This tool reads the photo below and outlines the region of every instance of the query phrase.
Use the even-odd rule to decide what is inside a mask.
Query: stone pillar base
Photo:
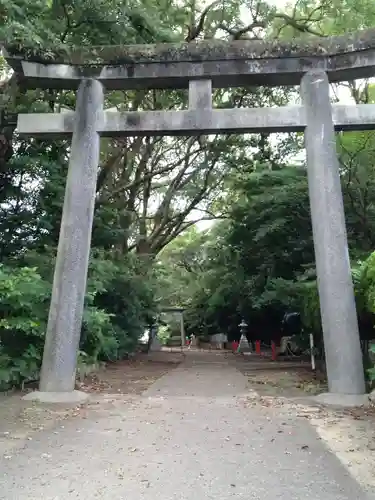
[[[24,400],[29,401],[34,401],[42,403],[48,403],[79,404],[86,402],[89,398],[89,394],[81,391],[74,390],[70,392],[48,392],[34,391],[29,393],[23,397]]]
[[[368,394],[350,394],[328,393],[323,393],[311,398],[316,402],[325,405],[340,407],[353,407],[370,406],[370,401]]]

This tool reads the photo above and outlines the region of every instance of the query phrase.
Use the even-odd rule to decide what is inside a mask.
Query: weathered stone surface
[[[318,68],[327,72],[331,81],[347,80],[375,76],[375,28],[349,35],[327,38],[296,39],[289,42],[271,41],[241,41],[227,42],[216,40],[208,40],[197,43],[146,45],[114,47],[83,47],[76,50],[36,52],[32,49],[25,49],[21,52],[15,51],[8,47],[7,61],[22,77],[24,84],[29,87],[52,88],[77,88],[80,80],[87,77],[99,79],[107,89],[153,88],[186,88],[190,79],[211,79],[214,87],[221,87],[251,85],[294,85],[299,83],[301,76],[312,68]]]
[[[351,275],[344,211],[337,153],[330,101],[328,77],[323,71],[313,70],[303,77],[301,84],[301,96],[306,112],[305,142],[307,155],[309,191],[321,316],[326,358],[329,392],[339,394],[363,395],[365,391],[364,373],[353,287]]]
[[[117,136],[178,135],[195,135],[225,133],[265,132],[280,132],[303,131],[306,125],[306,121],[304,108],[299,106],[279,107],[281,108],[227,109],[198,109],[187,111],[162,111],[140,112],[104,112],[98,126],[98,131],[101,135],[110,137]],[[42,137],[60,137],[69,138],[74,130],[75,113],[18,114],[18,133],[23,136]],[[332,105],[333,120],[336,130],[375,130],[375,105],[369,104],[354,106]]]
[[[189,82],[189,109],[201,109],[207,110],[212,108],[212,84],[211,80],[193,80]]]
[[[194,335],[191,336],[190,347],[197,347],[199,343],[199,342],[196,336]]]
[[[76,113],[64,202],[52,292],[41,374],[40,385],[40,392],[71,393],[74,389],[78,348],[81,331],[83,309],[85,293],[95,199],[100,140],[97,130],[103,107],[103,90],[101,84],[94,80],[84,80],[80,87],[77,98]]]
[[[245,352],[250,352],[252,351],[251,346],[248,341],[245,335],[243,334],[242,333],[238,349],[238,352],[244,353]]]
[[[153,338],[150,348],[150,351],[160,351],[162,350],[162,346],[158,337],[156,334]]]
[[[22,398],[25,400],[48,404],[77,404],[86,402],[89,398],[89,394],[81,391],[74,390],[69,392],[46,392],[34,391],[29,393]]]
[[[375,49],[375,28],[333,37],[320,38],[314,37],[302,39],[294,39],[286,41],[274,40],[239,40],[230,42],[221,40],[205,40],[198,43],[152,44],[146,44],[122,46],[99,46],[67,47],[55,52],[26,47],[21,50],[10,46],[6,47],[9,56],[22,58],[29,61],[47,63],[60,63],[81,66],[137,64],[147,62],[157,63],[186,62],[228,60],[302,57],[317,56],[321,55],[328,56]]]
[[[330,406],[341,407],[354,407],[369,406],[369,399],[367,394],[341,394],[331,393],[323,393],[312,397],[313,400],[321,404]]]

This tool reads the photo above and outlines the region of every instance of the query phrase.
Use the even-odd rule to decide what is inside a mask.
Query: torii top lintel
[[[211,79],[213,86],[219,88],[262,85],[273,86],[298,85],[303,74],[313,68],[322,69],[327,72],[330,81],[339,81],[370,77],[375,76],[375,28],[337,37],[315,38],[285,42],[275,41],[240,41],[226,42],[218,40],[208,40],[194,43],[118,46],[84,47],[53,52],[49,51],[45,55],[37,54],[31,49],[16,50],[10,46],[6,47],[6,57],[8,62],[20,76],[26,86],[30,88],[52,88],[75,89],[83,78],[96,78],[108,89],[187,88],[189,80],[202,79]]]

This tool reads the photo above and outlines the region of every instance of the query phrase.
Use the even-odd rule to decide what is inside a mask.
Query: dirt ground
[[[311,401],[309,397],[327,391],[327,385],[324,375],[317,373],[313,373],[309,364],[295,360],[271,362],[269,358],[256,358],[252,357],[241,356],[236,358],[235,363],[237,368],[248,377],[249,383],[257,395],[246,399],[243,404],[248,407],[261,406],[272,409],[279,414],[292,415],[308,420],[315,429],[318,435],[361,484],[365,490],[373,490],[375,486],[375,407],[343,409],[328,408]]]
[[[66,420],[84,415],[85,405],[74,406],[60,405],[39,405],[35,403],[23,400],[22,397],[26,392],[17,391],[9,394],[0,394],[0,452],[6,455],[10,454],[13,448],[28,440],[32,440],[36,432],[57,427],[63,427]],[[95,395],[105,394],[110,395],[128,396],[140,394],[149,387],[159,378],[179,364],[183,359],[183,355],[178,352],[156,352],[149,355],[139,354],[134,359],[111,364],[100,370],[94,375],[87,376],[83,381],[77,383],[77,389],[91,393],[95,402]]]
[[[81,382],[77,384],[77,388],[83,391],[91,393],[122,394],[140,394],[153,384],[156,380],[178,365],[183,359],[183,355],[179,352],[172,352],[155,352],[148,354],[139,354],[132,360],[122,361],[107,365],[107,366],[93,375],[89,375]]]
[[[249,383],[253,386],[255,391],[262,396],[284,397],[291,398],[312,395],[327,391],[327,383],[324,375],[316,372],[312,372],[310,363],[305,361],[301,361],[297,358],[288,360],[284,360],[280,358],[277,362],[272,362],[268,356],[262,357],[258,357],[251,353],[250,355],[236,356],[235,361],[236,367],[249,379]]]
[[[375,408],[362,408],[346,410],[328,409],[311,402],[308,397],[326,391],[326,382],[323,376],[313,373],[308,363],[296,360],[271,362],[269,358],[261,358],[252,356],[239,356],[229,352],[222,355],[248,378],[249,385],[253,393],[242,402],[246,407],[262,406],[286,415],[292,414],[304,419],[308,419],[320,437],[365,487],[375,485]],[[98,411],[105,411],[106,406],[116,405],[116,400],[127,401],[132,404],[132,399],[146,390],[158,379],[177,366],[184,358],[184,354],[176,350],[171,352],[156,352],[149,355],[140,354],[131,360],[110,364],[77,384],[77,388],[91,393],[92,398],[89,404],[71,407],[64,405],[43,406],[22,400],[23,393],[17,392],[7,395],[0,395],[0,452],[6,457],[11,457],[13,449],[32,439],[40,431],[53,428],[56,433],[63,427],[66,420],[73,418],[86,418],[87,412]]]

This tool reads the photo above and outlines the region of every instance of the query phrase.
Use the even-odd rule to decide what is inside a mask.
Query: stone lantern
[[[241,337],[244,335],[246,336],[247,329],[248,325],[244,319],[242,319],[241,323],[238,325],[240,329]]]
[[[241,323],[238,325],[240,329],[241,336],[238,351],[243,353],[244,352],[249,350],[249,344],[246,336],[248,325],[244,319],[242,319]]]

